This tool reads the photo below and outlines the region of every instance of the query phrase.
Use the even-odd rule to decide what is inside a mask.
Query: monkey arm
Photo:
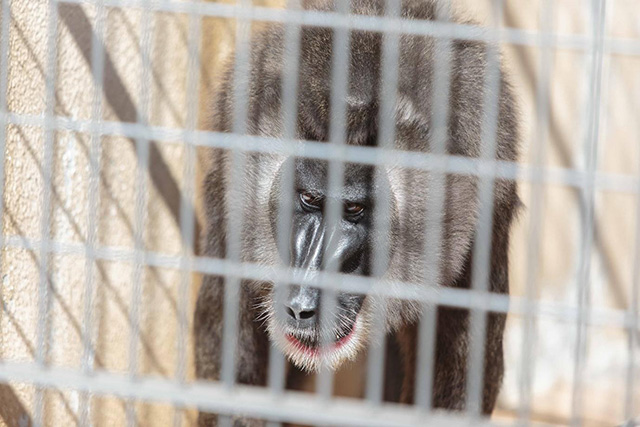
[[[206,276],[200,289],[195,311],[194,322],[195,357],[196,375],[197,379],[214,380],[220,379],[224,309],[223,305],[225,288],[225,284],[223,278],[212,276]],[[254,385],[266,385],[266,365],[265,361],[268,357],[268,339],[265,332],[255,321],[251,292],[247,284],[242,283],[241,287],[240,306],[236,353],[236,381],[241,384]],[[200,413],[198,425],[213,427],[217,425],[217,416],[212,414]],[[234,417],[234,426],[259,426],[264,425],[262,421]]]
[[[219,380],[220,374],[222,331],[224,283],[221,277],[206,276],[199,292],[199,296],[196,305],[194,320],[195,362],[197,379]]]

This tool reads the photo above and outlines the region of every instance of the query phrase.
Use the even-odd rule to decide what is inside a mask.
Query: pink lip
[[[320,348],[312,348],[304,344],[291,334],[286,334],[285,336],[287,340],[291,343],[298,349],[310,355],[317,356],[320,352]],[[350,338],[354,334],[357,324],[357,319],[356,319],[351,330],[349,334],[341,338],[337,341],[326,347],[330,347],[322,352],[327,352],[327,350],[334,351],[338,349],[344,345]]]

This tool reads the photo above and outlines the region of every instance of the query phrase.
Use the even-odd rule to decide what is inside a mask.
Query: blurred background
[[[198,249],[181,227],[181,192],[197,209],[196,234],[202,221],[198,191],[207,160],[200,152],[194,157],[180,140],[181,130],[195,126],[205,129],[210,110],[210,95],[224,61],[234,48],[235,24],[233,18],[195,18],[175,8],[140,9],[133,1],[100,9],[87,2],[60,2],[53,20],[51,2],[44,0],[4,0],[1,19],[8,39],[1,40],[7,76],[6,94],[0,93],[4,133],[4,170],[0,271],[0,358],[5,362],[47,361],[52,367],[130,372],[133,367],[139,376],[192,379],[191,318],[199,281],[198,275],[164,267],[140,266],[126,257],[100,256],[87,266],[86,244],[132,251],[140,241],[150,253],[175,257]],[[597,141],[597,178],[610,186],[596,189],[592,244],[586,248],[590,258],[587,283],[595,319],[615,319],[586,329],[586,355],[580,377],[583,395],[581,408],[585,425],[608,426],[624,422],[627,382],[637,384],[632,391],[635,410],[640,415],[640,375],[628,367],[640,353],[629,351],[629,336],[620,319],[631,309],[635,267],[640,260],[635,248],[639,214],[640,140],[640,5],[639,0],[606,0],[604,55],[599,83]],[[505,44],[501,47],[518,96],[523,122],[522,163],[550,167],[557,176],[567,169],[584,170],[592,115],[589,111],[592,65],[588,41],[596,24],[587,0],[505,0],[502,16],[495,17],[490,0],[455,0],[458,12],[485,25],[513,28],[535,41],[537,31],[549,32],[544,40],[564,42],[549,48]],[[564,314],[577,307],[583,241],[580,187],[549,181],[537,186],[521,180],[521,197],[525,205],[514,231],[511,250],[512,296],[531,296]],[[519,410],[523,376],[532,378],[529,399],[532,420],[565,426],[571,419],[577,328],[575,317],[544,315],[528,326],[525,318],[510,314],[505,344],[507,370],[495,420],[513,420]],[[77,391],[39,390],[32,384],[12,381],[0,385],[0,418],[7,425],[26,425],[39,416],[49,425],[75,425],[88,418],[95,425],[123,425],[126,421],[126,401],[115,397],[89,396]],[[171,405],[135,402],[136,418],[141,425],[173,425],[175,417],[188,426],[196,421],[193,411],[176,411]],[[150,143],[148,174],[139,174],[137,167],[141,162],[135,143],[140,110],[150,126],[174,131],[175,137]],[[100,138],[99,181],[91,180],[91,119],[98,117],[114,130]],[[104,69],[102,99],[95,97],[92,40],[95,32],[104,33]],[[343,369],[349,379],[337,381],[337,395],[356,395],[363,384],[356,363]],[[44,282],[49,291],[44,320],[40,314],[38,293]],[[189,61],[189,40],[199,45],[200,61]],[[256,6],[281,8],[284,1],[253,1]],[[149,191],[142,205],[135,188],[142,182]],[[135,322],[139,318],[139,344],[130,345]],[[86,327],[92,335],[89,359],[83,336]],[[41,251],[44,231],[55,244]],[[58,118],[53,124],[44,120],[46,111]]]

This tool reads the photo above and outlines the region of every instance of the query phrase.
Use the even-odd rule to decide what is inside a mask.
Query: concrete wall
[[[97,262],[92,272],[94,284],[92,295],[85,294],[85,262],[82,256],[54,255],[49,257],[50,332],[47,359],[51,366],[79,369],[82,363],[85,298],[90,298],[95,368],[125,373],[129,366],[134,272],[130,261]],[[134,141],[123,137],[104,137],[101,141],[100,179],[96,212],[88,210],[90,135],[74,132],[56,132],[54,136],[53,187],[51,202],[51,238],[63,242],[84,242],[87,238],[89,218],[94,217],[97,227],[95,244],[133,249],[136,219],[137,158]],[[47,70],[47,38],[48,2],[44,0],[14,0],[11,4],[11,15],[8,108],[13,114],[40,117],[45,111],[45,77]],[[40,240],[44,186],[43,171],[44,131],[36,127],[9,125],[7,130],[4,235]],[[178,353],[178,286],[182,275],[177,271],[147,268],[140,273],[140,339],[136,356],[139,375],[177,376]],[[0,320],[0,354],[4,360],[29,362],[35,360],[38,344],[37,330],[39,271],[39,252],[7,247],[2,254],[2,292],[4,307]],[[149,123],[157,126],[184,127],[186,118],[187,16],[157,13],[151,16],[151,53],[153,68],[150,84]],[[102,119],[132,123],[136,122],[140,99],[142,71],[139,45],[142,13],[138,10],[110,9],[106,13],[105,33],[106,55]],[[56,70],[55,115],[77,119],[90,119],[92,108],[91,40],[95,9],[89,6],[60,5],[59,12]],[[179,229],[179,191],[183,180],[182,162],[183,150],[180,145],[152,144],[150,148],[151,174],[147,174],[148,206],[144,211],[144,240],[147,250],[176,255],[182,253]],[[66,391],[44,393],[43,419],[50,425],[72,425],[78,421],[81,394]],[[0,414],[6,423],[14,425],[22,410],[17,400],[33,414],[37,394],[33,385],[11,384],[14,405],[2,401]],[[98,425],[122,425],[125,421],[125,404],[113,398],[93,398],[89,417]],[[173,418],[173,408],[166,406],[137,404],[137,418],[149,425],[162,425]],[[190,333],[183,338],[186,354],[190,356]]]
[[[540,53],[537,49],[512,47],[504,50],[520,96],[523,117],[525,121],[523,162],[534,164],[535,148],[542,143],[546,144],[544,165],[582,170],[585,166],[584,156],[587,142],[589,75],[591,65],[583,52],[565,49],[554,51],[549,66],[551,104],[547,129],[537,124],[535,96],[540,77]],[[526,206],[514,235],[512,250],[512,294],[524,296],[527,271],[533,268],[535,281],[534,293],[542,302],[555,302],[575,307],[578,299],[579,273],[581,238],[579,191],[560,185],[546,185],[542,187],[540,234],[531,235],[530,222],[534,207],[531,197],[532,185],[522,184],[521,196]],[[576,324],[543,318],[536,324],[537,340],[529,354],[522,354],[522,318],[511,316],[505,345],[508,369],[500,402],[501,407],[509,413],[518,407],[518,389],[522,363],[533,362],[533,412],[541,420],[566,423],[571,414],[573,373],[575,358]],[[634,267],[638,261],[634,248],[638,214],[638,197],[630,193],[597,191],[595,195],[595,215],[589,281],[592,307],[597,310],[609,309],[626,310],[630,305]],[[640,171],[640,127],[634,117],[640,106],[640,57],[615,53],[606,56],[603,64],[602,97],[598,105],[601,121],[598,133],[597,172],[637,176]],[[583,374],[583,398],[581,408],[587,420],[594,425],[609,425],[622,423],[624,419],[625,388],[629,358],[626,332],[620,329],[608,327],[589,327],[587,331],[587,352]],[[561,35],[589,35],[589,1],[552,2],[551,27]],[[640,38],[638,3],[626,1],[607,1],[606,6],[606,37]],[[504,25],[533,31],[542,27],[537,17],[542,2],[506,1]],[[539,240],[538,262],[533,265],[527,244],[530,238]],[[636,390],[634,402],[637,416],[640,397]],[[468,2],[470,7],[480,8],[482,2]],[[636,373],[634,381],[640,380]]]
[[[85,258],[75,255],[50,255],[50,336],[47,355],[50,365],[77,369],[82,366],[85,298],[90,298],[95,368],[126,373],[130,362],[131,305],[134,273],[131,261],[98,261],[93,270],[94,292],[85,295]],[[97,220],[97,245],[133,248],[135,244],[137,165],[135,142],[123,137],[103,137],[97,213],[88,209],[90,137],[86,133],[55,132],[51,213],[51,239],[66,242],[84,243],[91,216]],[[548,130],[537,134],[535,95],[540,74],[538,49],[508,46],[504,51],[519,95],[524,122],[523,162],[533,162],[533,148],[544,138],[547,144],[545,164],[562,167],[583,167],[579,159],[585,142],[585,115],[588,62],[578,50],[558,50],[553,56],[550,70],[552,103]],[[580,240],[580,217],[577,191],[558,184],[543,187],[539,257],[537,265],[531,265],[527,246],[531,213],[531,186],[523,184],[521,194],[526,205],[514,234],[512,253],[513,294],[523,296],[528,268],[534,268],[537,285],[534,292],[541,300],[575,304]],[[633,194],[598,192],[591,276],[593,307],[623,309],[629,307],[634,259],[633,249],[638,201]],[[636,176],[640,171],[640,128],[635,117],[640,107],[640,56],[608,55],[604,68],[598,171]],[[40,117],[45,112],[48,4],[45,0],[12,0],[11,5],[8,110],[22,117]],[[3,235],[40,240],[43,199],[44,130],[34,126],[11,124],[7,127]],[[3,310],[0,314],[0,356],[3,360],[31,362],[37,357],[38,339],[39,252],[19,248],[14,244],[2,251],[1,278]],[[140,375],[178,376],[178,289],[183,277],[178,271],[148,268],[141,275],[140,338],[136,358]],[[150,124],[183,128],[187,119],[187,42],[189,29],[187,16],[159,13],[151,16],[152,58]],[[90,6],[60,6],[57,48],[55,114],[64,117],[90,120],[93,95],[91,68],[91,27],[96,11]],[[139,44],[142,14],[138,9],[108,9],[106,23],[106,57],[103,119],[134,123],[140,103],[141,63]],[[543,319],[536,324],[537,340],[532,355],[534,416],[541,421],[564,423],[570,415],[575,324]],[[627,359],[626,333],[610,328],[589,328],[583,409],[592,425],[608,425],[622,421]],[[145,211],[144,239],[148,250],[177,255],[182,251],[179,223],[179,196],[183,183],[183,150],[180,144],[151,144],[148,207]],[[232,50],[234,26],[231,20],[203,18],[201,93],[209,93],[223,58]],[[522,364],[522,318],[511,316],[505,345],[508,370],[497,416],[511,416],[518,407],[519,376]],[[11,384],[0,388],[0,418],[10,426],[33,415],[39,393],[29,384]],[[72,425],[79,420],[82,396],[76,392],[44,392],[43,417],[49,425]],[[640,13],[634,0],[607,1],[608,36],[640,38]],[[554,3],[553,27],[562,34],[588,33],[586,2],[568,0]],[[540,1],[506,0],[504,25],[537,31]],[[125,402],[112,398],[92,398],[89,416],[96,425],[122,425],[125,421]],[[174,411],[170,406],[136,404],[137,418],[143,425],[173,424]],[[483,22],[492,23],[487,1],[459,0],[458,5]],[[187,377],[193,375],[189,333],[184,342],[188,359]],[[207,96],[200,97],[201,123],[206,116]],[[192,307],[199,278],[193,276],[190,287]],[[177,413],[188,423],[193,421],[194,413]],[[200,170],[206,159],[200,157],[196,166]],[[278,7],[282,1],[261,2]]]

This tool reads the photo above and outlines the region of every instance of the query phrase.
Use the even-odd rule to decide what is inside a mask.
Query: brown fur
[[[432,176],[424,171],[387,167],[393,197],[390,265],[382,280],[426,283],[430,273],[425,271],[425,219]],[[432,58],[436,45],[432,38],[404,35],[401,39],[399,93],[396,109],[396,149],[429,152],[431,110],[439,107],[431,105]],[[486,47],[479,42],[455,41],[453,47],[450,111],[447,152],[453,155],[477,157],[481,151],[484,70],[486,66]],[[448,175],[446,181],[442,247],[434,249],[440,253],[440,286],[471,288],[471,265],[478,210],[477,178],[463,175]],[[249,134],[281,137],[283,132],[280,97],[282,86],[283,28],[272,24],[252,39],[249,104],[247,127]],[[327,141],[329,125],[332,30],[304,27],[302,37],[297,133],[300,139]],[[351,36],[347,144],[372,145],[376,142],[381,34],[353,32]],[[433,391],[433,407],[455,410],[465,409],[467,361],[469,350],[468,310],[440,307],[438,311]],[[267,195],[273,185],[275,172],[284,159],[275,155],[252,154],[247,156],[244,199],[240,202],[245,220],[242,236],[242,260],[268,265],[278,264],[277,248],[271,231]],[[242,281],[237,354],[237,382],[265,386],[268,361],[269,335],[256,319],[261,314],[255,305],[270,300],[271,284]],[[221,339],[225,282],[221,277],[207,276],[204,281],[197,303],[194,321],[197,378],[219,380]],[[225,150],[212,150],[213,164],[204,183],[207,225],[204,247],[207,257],[224,258],[226,254],[226,224],[229,213],[228,187],[230,156]],[[393,371],[402,381],[402,394],[389,399],[412,403],[416,366],[415,331],[422,307],[415,302],[392,299],[386,305],[385,316],[389,338],[398,342],[402,366]],[[508,251],[510,227],[519,203],[514,182],[497,179],[495,183],[490,281],[491,292],[507,294],[509,290],[508,269]],[[505,314],[488,314],[482,410],[486,415],[492,413],[504,371],[502,343]],[[510,85],[501,77],[496,159],[516,161],[518,149],[518,120]],[[232,132],[233,67],[229,67],[215,94],[212,130]],[[431,0],[403,0],[403,18],[432,19],[436,2]],[[382,15],[384,1],[380,0],[352,0],[352,12],[361,14]],[[379,300],[369,295],[363,307],[363,318],[379,310]],[[307,0],[304,7],[325,10],[332,10],[333,1]],[[201,413],[200,425],[216,425],[215,416]],[[252,425],[249,420],[237,418],[234,425]]]

